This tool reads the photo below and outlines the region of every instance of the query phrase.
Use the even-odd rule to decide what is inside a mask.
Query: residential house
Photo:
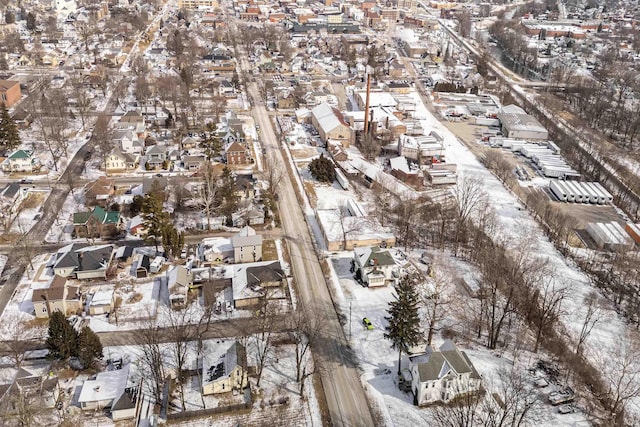
[[[276,96],[277,104],[277,109],[292,109],[297,107],[296,99],[292,90],[286,89],[278,92]]]
[[[365,285],[370,287],[383,286],[390,282],[394,282],[397,275],[397,265],[389,250],[375,247],[356,247],[354,250],[354,268],[356,275]]]
[[[262,260],[262,242],[263,240],[261,235],[257,235],[254,229],[249,226],[245,226],[239,233],[231,238],[231,242],[234,252],[234,262],[237,263],[255,262]]]
[[[167,271],[167,285],[169,292],[169,298],[172,307],[177,308],[185,306],[187,299],[187,294],[193,285],[193,276],[190,265],[186,266],[180,265],[174,267]]]
[[[345,148],[349,147],[354,141],[355,135],[354,131],[345,120],[344,117],[340,111],[326,103],[322,103],[311,110],[311,122],[318,131],[322,140],[326,143],[329,139],[341,142]]]
[[[167,177],[163,176],[155,176],[151,177],[144,177],[142,184],[142,193],[145,195],[151,192],[163,192],[167,189],[168,185],[168,181]]]
[[[264,261],[258,262],[232,265],[227,268],[232,276],[232,294],[235,308],[255,306],[266,296],[266,288],[281,288],[286,285],[286,276],[281,268],[280,263],[276,261]]]
[[[130,384],[129,371],[129,365],[125,365],[121,369],[117,369],[98,373],[94,379],[85,380],[82,385],[78,400],[81,409],[95,411],[112,407],[114,403],[118,401],[127,388],[132,388],[133,384]]]
[[[131,235],[140,237],[140,236],[144,235],[146,231],[144,227],[144,220],[141,215],[137,215],[129,220],[129,224],[127,228],[128,231]]]
[[[61,248],[51,259],[47,265],[47,267],[52,269],[54,273],[63,277],[74,277],[81,280],[85,279],[100,278],[105,279],[107,270],[111,262],[114,253],[112,245],[88,246],[82,244],[74,243]]]
[[[76,237],[83,238],[111,238],[118,234],[120,222],[120,216],[119,212],[111,211],[107,211],[99,206],[95,206],[92,211],[76,213],[73,215],[74,233]]]
[[[465,352],[458,350],[452,341],[446,340],[437,352],[427,346],[426,353],[409,357],[409,365],[411,388],[417,405],[421,406],[437,402],[448,402],[455,398],[469,393],[478,392],[481,387],[481,378],[471,362]]]
[[[104,169],[107,174],[136,170],[138,168],[138,164],[140,160],[139,156],[136,154],[123,153],[119,148],[114,148],[107,156],[104,160]]]
[[[229,165],[246,165],[252,163],[251,155],[249,151],[244,144],[237,142],[233,142],[227,146],[226,146],[224,155],[226,163]]]
[[[197,140],[190,136],[186,136],[188,137],[183,138],[181,142],[181,145],[182,149],[188,149],[195,148],[198,144]]]
[[[155,145],[148,148],[146,152],[146,158],[147,156],[146,165],[147,170],[153,169],[154,170],[161,169],[164,163],[167,159],[167,150],[166,146],[160,145]]]
[[[235,194],[239,197],[240,201],[249,200],[254,200],[256,193],[256,182],[252,175],[238,174],[235,179],[234,184]]]
[[[106,288],[101,288],[95,291],[88,304],[89,308],[89,315],[95,315],[106,314],[110,313],[114,310],[115,304],[115,292],[113,287],[104,287]]]
[[[16,181],[7,185],[4,189],[0,190],[0,217],[10,220],[18,211],[18,209],[23,199],[25,198],[26,192]]]
[[[128,386],[118,399],[114,399],[110,409],[112,419],[114,422],[126,420],[134,419],[136,414],[136,404],[141,390]]]
[[[67,278],[56,274],[46,288],[34,289],[32,295],[32,302],[34,306],[35,316],[38,318],[48,318],[53,312],[58,311],[62,312],[66,316],[78,313],[82,311],[83,305],[82,297],[79,291],[79,285],[72,285],[68,283]]]
[[[246,349],[235,340],[231,345],[221,342],[205,341],[206,350],[203,352],[204,356],[202,360],[202,394],[206,395],[230,392],[234,390],[241,390],[247,387],[248,383]]]
[[[219,95],[225,97],[229,98],[233,98],[236,96],[236,92],[235,88],[232,83],[225,79],[220,82],[219,88],[218,86]]]
[[[40,169],[40,160],[34,156],[32,152],[28,150],[18,150],[13,153],[3,162],[2,167],[3,170],[10,173],[15,172],[22,172],[31,173]]]
[[[117,130],[114,134],[114,142],[118,145],[122,152],[140,155],[144,149],[144,138],[138,138],[133,130],[127,129],[123,129],[121,130]]]
[[[206,159],[204,155],[194,155],[192,156],[185,156],[183,160],[183,165],[185,169],[191,172],[195,172],[199,170],[205,163]]]
[[[84,190],[85,204],[87,206],[95,206],[97,205],[106,208],[109,201],[115,192],[115,181],[102,176],[96,180],[86,185]]]
[[[14,105],[19,101],[21,97],[21,93],[20,84],[18,81],[4,80],[0,80],[0,103],[4,103],[7,108],[10,108]]]

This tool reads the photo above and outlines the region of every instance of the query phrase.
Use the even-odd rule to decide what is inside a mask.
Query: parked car
[[[372,323],[369,319],[365,317],[362,321],[364,325],[367,330],[373,330],[374,328],[373,324]]]
[[[568,403],[572,402],[575,398],[575,392],[569,387],[567,387],[562,390],[553,392],[549,394],[548,398],[550,403],[555,406],[562,404]]]
[[[572,404],[565,404],[558,407],[558,413],[563,414],[567,414],[576,412],[576,409],[574,405]]]
[[[545,387],[549,385],[548,381],[544,378],[539,378],[535,380],[535,386],[541,388]]]

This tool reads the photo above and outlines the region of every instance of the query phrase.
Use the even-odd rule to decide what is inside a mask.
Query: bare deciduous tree
[[[596,324],[604,318],[604,313],[601,308],[598,294],[594,291],[585,297],[584,304],[586,308],[585,316],[576,346],[576,354],[581,354],[582,347],[588,338]]]

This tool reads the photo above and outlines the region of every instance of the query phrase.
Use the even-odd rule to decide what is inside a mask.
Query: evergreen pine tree
[[[78,343],[78,355],[82,364],[85,369],[92,367],[96,359],[101,359],[103,356],[103,348],[99,338],[88,326],[84,326],[79,334]]]
[[[54,311],[51,315],[49,321],[48,336],[46,340],[46,346],[49,351],[49,357],[54,359],[65,360],[72,356],[76,356],[78,349],[78,334],[67,320],[65,315],[59,311]]]
[[[232,215],[236,211],[238,203],[238,197],[235,190],[235,178],[229,168],[225,166],[222,172],[220,180],[219,196],[221,203],[219,204],[221,207],[220,211],[226,218],[227,225],[233,225]]]
[[[168,220],[168,215],[164,210],[163,201],[164,197],[164,193],[155,182],[150,192],[144,196],[141,209],[142,214],[141,214],[146,232],[145,235],[145,240],[153,241],[157,251],[159,241],[162,237],[163,224],[165,224]]]
[[[182,250],[184,246],[184,234],[177,231],[173,223],[167,221],[163,224],[162,229],[162,239],[163,247],[165,251],[169,256],[174,258],[178,256]]]
[[[335,168],[333,162],[329,159],[325,157],[321,154],[319,158],[313,160],[309,165],[309,169],[313,177],[319,181],[323,182],[327,182],[332,183],[335,179]]]
[[[419,298],[411,279],[407,277],[403,279],[395,286],[396,294],[393,301],[390,302],[388,312],[390,316],[384,318],[388,321],[384,337],[392,341],[392,348],[399,351],[398,368],[398,376],[401,372],[401,356],[402,352],[408,352],[409,348],[418,344],[421,338],[420,321],[418,310],[419,306]]]
[[[0,150],[4,150],[11,151],[20,145],[21,141],[16,125],[4,103],[0,103]]]

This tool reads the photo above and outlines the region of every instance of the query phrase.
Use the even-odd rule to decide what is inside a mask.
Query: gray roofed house
[[[394,281],[397,274],[397,265],[389,250],[376,247],[356,247],[354,250],[354,264],[356,275],[368,287],[383,286],[389,282]]]
[[[242,264],[238,264],[227,267],[228,272],[231,274],[232,280],[233,301],[236,308],[256,305],[265,294],[265,288],[282,286],[286,280],[286,276],[278,261],[263,261],[254,263]]]
[[[231,238],[231,242],[234,252],[234,262],[237,263],[255,262],[262,260],[262,245],[263,239],[261,235],[257,235],[254,229],[249,226],[245,226],[239,233]]]
[[[481,386],[481,377],[466,354],[458,349],[451,340],[446,340],[438,351],[434,351],[428,346],[424,354],[409,357],[409,367],[411,379],[411,389],[414,394],[416,403],[420,406],[440,401],[447,402],[457,397],[465,394],[479,391]]]
[[[52,268],[55,274],[65,277],[74,277],[78,279],[105,278],[107,269],[111,262],[114,251],[112,245],[89,246],[83,244],[73,243],[58,250],[54,258]]]

